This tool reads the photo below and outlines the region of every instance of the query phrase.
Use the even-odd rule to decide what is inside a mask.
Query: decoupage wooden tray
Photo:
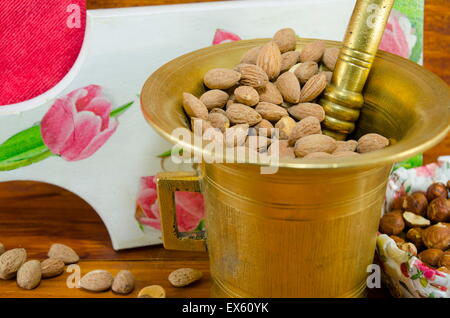
[[[69,190],[81,197],[95,209],[105,223],[115,249],[121,249],[160,243],[159,218],[152,176],[161,170],[161,161],[157,156],[171,147],[145,121],[140,111],[139,94],[142,85],[149,75],[166,62],[183,54],[212,44],[241,39],[269,37],[282,27],[293,27],[299,36],[337,40],[342,40],[355,0],[276,0],[270,1],[235,1],[182,5],[96,10],[88,11],[85,39],[79,57],[71,70],[61,82],[49,91],[31,100],[13,105],[0,107],[0,182],[15,180],[32,180],[54,184]],[[203,215],[202,199],[197,195],[182,194],[176,199],[182,229],[191,230],[199,226]],[[412,54],[415,43],[409,42],[410,49],[397,45],[400,53]],[[398,40],[393,28],[392,44]]]

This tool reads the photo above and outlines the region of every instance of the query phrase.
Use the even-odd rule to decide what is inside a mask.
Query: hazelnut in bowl
[[[403,168],[393,172],[389,180],[385,206],[385,212],[380,221],[379,234],[377,241],[377,257],[382,269],[382,278],[394,297],[411,298],[450,298],[450,202],[448,189],[450,173],[450,157],[440,157],[438,162],[425,166],[407,170]]]

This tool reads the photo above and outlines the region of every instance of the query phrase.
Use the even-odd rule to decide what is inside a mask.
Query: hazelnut
[[[432,201],[428,207],[427,214],[427,216],[431,221],[436,222],[444,222],[448,220],[450,220],[450,206],[446,198],[440,197],[438,197]]]
[[[445,225],[441,223],[438,223],[425,229],[422,234],[423,241],[425,245],[429,248],[434,248],[444,250],[448,248],[450,244],[450,228]]]
[[[425,250],[418,254],[419,259],[423,261],[425,263],[429,265],[434,267],[437,266],[438,263],[440,258],[444,252],[443,251],[439,249],[434,249],[433,248]]]
[[[379,226],[380,232],[389,235],[397,235],[402,232],[405,227],[405,223],[404,222],[401,211],[397,210],[384,214],[380,221],[380,225]]]
[[[416,246],[412,243],[403,243],[400,247],[400,249],[412,255],[417,256],[417,250]]]
[[[408,211],[421,216],[425,216],[427,211],[428,203],[426,196],[421,192],[416,192],[412,194],[405,197],[402,204],[402,208],[404,211]]]
[[[446,185],[442,183],[434,183],[428,187],[426,194],[428,201],[430,202],[438,197],[442,197],[447,198],[448,196],[448,191]]]
[[[450,180],[448,180],[447,183],[447,189],[450,190]]]
[[[450,251],[447,251],[443,253],[440,258],[438,264],[441,267],[446,267],[450,268]]]
[[[403,202],[406,196],[407,195],[403,195],[401,196],[393,199],[393,200],[390,207],[390,211],[399,210],[401,210],[403,205]]]
[[[408,211],[403,213],[403,217],[407,226],[410,227],[425,227],[430,225],[431,224],[429,220],[421,216]]]
[[[423,248],[424,246],[423,240],[422,237],[423,229],[421,228],[412,228],[407,232],[406,237],[406,239],[411,242],[419,249]]]
[[[450,269],[446,267],[439,267],[437,270],[441,272],[443,272],[449,274],[450,274]]]
[[[393,239],[397,246],[400,248],[400,247],[404,242],[405,244],[405,240],[398,236],[394,235],[390,235],[390,238]]]

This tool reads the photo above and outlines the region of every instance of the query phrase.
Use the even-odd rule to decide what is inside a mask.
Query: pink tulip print
[[[176,192],[175,196],[176,214],[178,229],[181,232],[187,232],[192,231],[198,228],[201,221],[204,217],[204,201],[202,193],[190,192]],[[156,187],[155,178],[153,175],[148,177],[142,177],[141,180],[139,195],[136,203],[137,205],[137,209],[136,218],[141,224],[146,225],[159,230],[161,229],[160,220],[160,213],[158,205],[158,201]]]
[[[116,131],[118,124],[117,118],[110,118],[112,106],[109,100],[103,96],[101,87],[97,85],[90,85],[73,91],[64,97],[58,99],[48,111],[41,122],[41,131],[44,142],[53,154],[59,155],[64,159],[68,161],[75,161],[84,159],[95,153],[111,136]]]
[[[119,124],[117,117],[128,109],[134,102],[128,103],[113,110],[111,102],[103,95],[101,86],[95,85],[90,85],[75,90],[64,96],[58,98],[48,110],[40,123],[16,134],[0,144],[0,171],[17,169],[43,160],[51,156],[56,155],[69,162],[86,159],[94,154],[104,145],[117,129]]]
[[[237,35],[231,32],[221,29],[217,29],[214,36],[212,44],[214,45],[228,42],[232,42],[241,40],[241,38]]]
[[[411,56],[413,48],[417,41],[417,37],[409,19],[398,11],[396,10],[392,10],[386,29],[379,47],[380,50],[384,50],[394,54],[396,54],[405,58],[409,58]]]

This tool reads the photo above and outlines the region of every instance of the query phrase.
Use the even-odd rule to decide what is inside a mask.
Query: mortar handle
[[[355,128],[355,122],[359,119],[360,111],[364,103],[362,92],[377,52],[394,0],[357,0],[351,19],[348,26],[343,44],[336,64],[331,83],[326,89],[319,103],[323,106],[326,114],[325,120],[322,123],[324,133],[333,137],[339,140],[344,140]]]
[[[178,231],[176,216],[175,197],[175,192],[179,191],[194,192],[200,192],[201,177],[192,172],[165,172],[158,174],[156,180],[161,222],[161,227],[163,239],[163,244],[166,249],[193,251],[206,251],[205,236],[205,231],[181,232]]]

